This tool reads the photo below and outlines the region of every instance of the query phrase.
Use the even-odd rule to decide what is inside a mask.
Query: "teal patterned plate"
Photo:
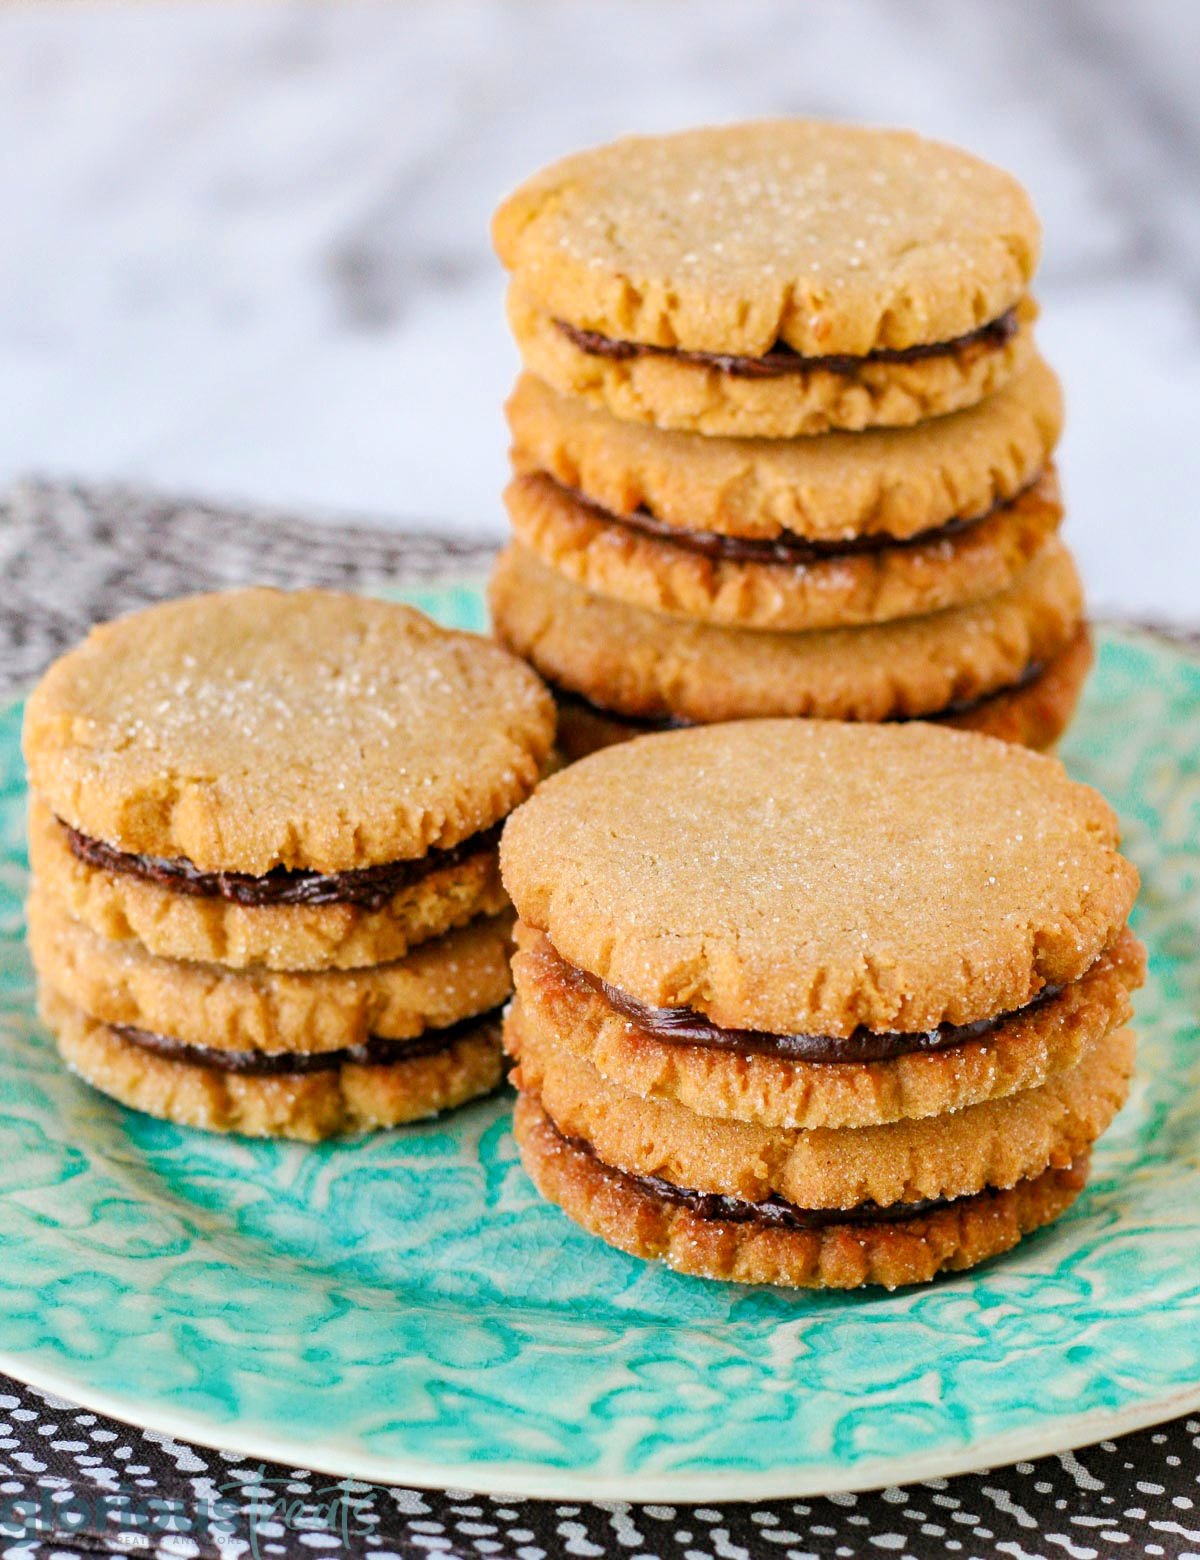
[[[1140,1069],[1132,1099],[1096,1155],[1093,1183],[1065,1219],[984,1268],[913,1292],[799,1296],[705,1284],[605,1249],[536,1197],[516,1158],[504,1097],[412,1130],[320,1149],[208,1137],[123,1111],[65,1074],[36,1018],[21,931],[25,869],[18,709],[0,715],[0,1370],[88,1406],[185,1439],[373,1481],[555,1496],[708,1501],[866,1488],[1030,1458],[1169,1418],[1200,1405],[1200,664],[1150,639],[1109,635],[1064,757],[1075,774],[1101,787],[1118,807],[1146,883],[1135,920],[1151,951],[1151,978],[1139,1001]],[[430,591],[415,598],[441,615],[472,622],[479,599],[465,591]]]

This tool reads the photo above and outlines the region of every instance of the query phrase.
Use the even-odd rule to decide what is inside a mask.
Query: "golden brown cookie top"
[[[1117,820],[1099,793],[1070,780],[1059,762],[984,737],[918,724],[889,727],[764,719],[655,735],[597,753],[552,778],[509,820],[501,846],[503,880],[523,920],[545,932],[561,957],[652,1006],[686,1006],[725,1026],[841,1035],[856,1028],[913,1030],[974,1020],[1021,1007],[1044,987],[1079,978],[1123,926],[1137,889],[1137,870],[1119,854]]]
[[[433,847],[449,847],[493,824],[532,791],[553,741],[553,705],[534,674],[499,647],[474,635],[445,631],[411,608],[340,592],[247,589],[179,599],[102,625],[48,670],[28,702],[23,747],[33,787],[64,823],[129,853],[187,859],[203,870],[262,874],[279,866],[334,873],[420,856]]]
[[[1028,195],[1011,175],[959,149],[906,132],[793,119],[735,124],[661,136],[632,137],[568,157],[533,176],[500,205],[492,227],[497,253],[527,296],[557,319],[616,339],[685,350],[760,356],[781,342],[806,355],[863,354],[954,340],[1001,316],[1022,297],[1037,264],[1041,230]]]

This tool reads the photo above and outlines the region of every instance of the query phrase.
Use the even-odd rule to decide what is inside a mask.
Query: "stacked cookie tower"
[[[1079,578],[1056,533],[1063,515],[1051,457],[1063,420],[1058,381],[1034,349],[1029,285],[1038,256],[1039,224],[1026,194],[1010,176],[960,151],[907,134],[786,120],[630,140],[569,158],[528,181],[497,212],[493,233],[511,275],[510,319],[526,368],[508,405],[516,476],[505,494],[516,538],[494,574],[491,606],[498,635],[550,681],[560,701],[561,744],[571,756],[648,729],[774,714],[876,721],[924,717],[1046,747],[1064,730],[1091,660]]]
[[[180,600],[102,626],[49,670],[28,703],[23,742],[31,781],[29,926],[41,1008],[67,1063],[98,1088],[133,1107],[195,1127],[307,1139],[398,1124],[454,1106],[492,1089],[500,1079],[499,1008],[508,996],[511,917],[497,872],[501,821],[537,784],[553,740],[553,704],[529,669],[486,640],[445,631],[405,607],[329,592],[248,590]]]
[[[899,1286],[983,1261],[1059,1215],[1084,1185],[1090,1147],[1122,1105],[1132,1065],[1131,992],[1142,982],[1144,952],[1126,925],[1138,874],[1118,852],[1116,820],[1100,795],[1069,780],[1056,760],[979,736],[933,727],[760,720],[654,735],[594,754],[549,780],[508,822],[502,844],[502,874],[521,918],[505,1044],[518,1060],[515,1128],[525,1166],[543,1194],[608,1243],[699,1276],[792,1286]]]

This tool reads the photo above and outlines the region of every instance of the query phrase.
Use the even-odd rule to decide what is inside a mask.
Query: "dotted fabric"
[[[865,1495],[714,1507],[576,1505],[377,1487],[254,1462],[121,1425],[0,1378],[0,1560],[48,1560],[54,1556],[139,1554],[180,1560],[301,1555],[559,1560],[560,1556],[622,1557],[626,1560],[794,1560],[803,1556],[1011,1557],[1016,1560],[1091,1560],[1139,1556],[1200,1559],[1200,1418],[1187,1419],[1070,1454],[993,1472]],[[120,490],[35,484],[11,493],[2,520],[6,591],[0,610],[0,693],[16,693],[96,620],[172,594],[253,580],[282,584],[413,584],[486,568],[491,550],[486,542],[447,542],[428,535],[306,525],[279,516],[242,514]]]
[[[562,1556],[626,1557],[630,1560],[797,1560],[803,1556],[979,1557],[1007,1555],[1017,1560],[1148,1556],[1182,1558],[1200,1553],[1200,1419],[998,1472],[861,1495],[719,1507],[525,1502],[455,1491],[440,1493],[371,1486],[235,1457],[122,1426],[0,1379],[0,1557],[6,1560],[50,1560],[51,1556],[134,1553],[169,1560],[191,1557],[344,1556],[558,1560]]]

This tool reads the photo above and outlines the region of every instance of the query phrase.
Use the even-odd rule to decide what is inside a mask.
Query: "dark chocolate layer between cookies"
[[[872,1283],[890,1289],[931,1280],[940,1272],[966,1269],[1012,1248],[1026,1235],[1059,1216],[1079,1194],[1088,1174],[1086,1154],[1066,1168],[1053,1168],[1009,1188],[962,1197],[898,1221],[853,1222],[846,1218],[820,1227],[795,1227],[757,1219],[704,1218],[688,1204],[660,1196],[575,1146],[558,1134],[535,1096],[519,1093],[514,1112],[514,1130],[523,1162],[539,1191],[590,1233],[642,1259],[660,1260],[679,1271],[711,1279],[797,1288],[855,1289]]]
[[[490,1030],[498,1043],[502,1006],[483,1014],[470,1017],[448,1026],[402,1040],[372,1035],[364,1043],[335,1050],[310,1052],[265,1052],[198,1045],[128,1025],[108,1025],[112,1032],[127,1042],[167,1060],[214,1071],[254,1077],[286,1076],[335,1071],[344,1066],[387,1066],[444,1052],[463,1040],[484,1038]]]
[[[823,1034],[781,1034],[741,1028],[725,1028],[714,1023],[702,1013],[687,1007],[651,1008],[620,989],[561,960],[566,978],[589,986],[640,1032],[657,1041],[717,1049],[740,1055],[764,1055],[789,1060],[839,1065],[885,1061],[911,1054],[944,1050],[991,1036],[1005,1024],[1027,1014],[1058,996],[1064,988],[1049,984],[1024,1007],[964,1024],[944,1023],[934,1029],[916,1032],[872,1031],[860,1026],[849,1037]]]
[[[381,910],[400,890],[498,846],[502,824],[496,824],[446,849],[432,849],[421,857],[330,874],[279,867],[259,877],[237,872],[204,872],[185,859],[129,854],[62,824],[72,854],[92,867],[149,881],[193,897],[218,898],[249,907],[346,904],[369,910]]]
[[[626,1190],[687,1209],[694,1217],[705,1222],[751,1225],[772,1229],[819,1230],[840,1226],[863,1227],[885,1224],[901,1224],[950,1207],[983,1207],[1003,1189],[991,1188],[960,1198],[933,1198],[882,1205],[869,1200],[848,1208],[802,1208],[775,1194],[759,1202],[684,1187],[657,1176],[637,1174],[606,1163],[588,1141],[562,1133],[547,1114],[546,1123],[563,1148],[590,1160],[606,1178],[611,1178]],[[1067,1167],[1069,1174],[1077,1167]]]
[[[575,503],[603,522],[636,531],[709,559],[720,561],[798,566],[845,558],[909,550],[956,538],[1015,502],[1020,494],[996,503],[982,514],[968,518],[953,518],[939,525],[900,539],[878,531],[836,540],[809,539],[787,530],[772,539],[752,538],[682,528],[660,520],[643,507],[626,514],[615,514],[576,490],[565,490]]]
[[[977,329],[950,340],[895,349],[881,348],[862,356],[843,355],[805,356],[781,341],[761,357],[687,350],[617,339],[556,319],[555,325],[581,352],[619,362],[649,356],[664,357],[742,378],[771,378],[817,370],[846,375],[854,374],[867,364],[902,364],[961,353],[973,347],[1001,348],[1015,335],[1020,325],[1015,307]]]

